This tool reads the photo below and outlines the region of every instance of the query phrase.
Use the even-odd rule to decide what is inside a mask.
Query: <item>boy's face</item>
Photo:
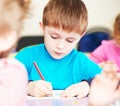
[[[81,37],[78,33],[72,32],[69,33],[64,31],[63,30],[52,27],[45,26],[44,30],[45,38],[44,36],[45,40],[44,42],[46,47],[46,48],[50,55],[55,59],[60,59],[64,57],[70,53],[75,47],[76,45],[79,41]]]

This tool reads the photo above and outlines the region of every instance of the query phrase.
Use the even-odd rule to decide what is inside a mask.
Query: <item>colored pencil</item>
[[[42,80],[44,80],[44,78],[36,62],[33,62],[34,65],[38,73]]]

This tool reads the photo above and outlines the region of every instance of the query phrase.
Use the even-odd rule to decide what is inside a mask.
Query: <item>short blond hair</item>
[[[82,1],[83,0],[49,0],[49,1],[45,7],[43,13],[43,24],[44,28],[46,26],[51,26],[56,28],[60,28],[68,32],[74,31],[75,32],[79,33],[81,36],[86,30],[86,29],[88,22],[88,14],[87,9],[85,5]]]
[[[28,14],[29,8],[30,0],[0,0],[0,35],[1,37],[3,33],[8,32],[12,30],[13,31],[15,31],[19,33],[21,29],[23,24],[23,20],[26,16],[27,12]]]

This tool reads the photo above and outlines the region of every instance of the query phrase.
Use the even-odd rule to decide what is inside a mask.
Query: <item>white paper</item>
[[[76,99],[76,97],[70,98],[62,98],[61,96],[61,92],[62,94],[63,90],[53,90],[52,95],[43,97],[36,97],[28,96],[28,99]]]

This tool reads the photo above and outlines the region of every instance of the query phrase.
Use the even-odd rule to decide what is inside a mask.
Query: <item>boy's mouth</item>
[[[64,53],[57,52],[53,52],[58,55],[62,55]]]

